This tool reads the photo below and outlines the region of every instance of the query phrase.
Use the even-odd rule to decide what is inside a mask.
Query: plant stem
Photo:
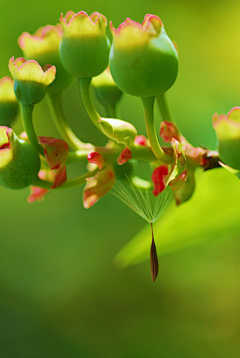
[[[157,159],[158,159],[164,162],[168,163],[172,161],[172,157],[165,154],[158,141],[155,128],[154,121],[154,117],[153,113],[155,97],[143,97],[145,98],[141,98],[143,104],[145,115],[145,120],[148,137],[153,152]]]
[[[33,105],[21,105],[22,118],[23,122],[23,126],[29,140],[32,145],[36,150],[38,152],[42,155],[44,156],[44,151],[43,147],[39,144],[38,139],[35,132],[32,121],[32,115],[34,107]]]
[[[61,186],[54,189],[55,190],[62,189],[66,189],[71,188],[85,184],[87,178],[95,176],[95,175],[99,170],[97,167],[94,171],[88,172],[76,178],[68,180]],[[48,181],[44,180],[43,180],[38,177],[32,185],[42,188],[47,189],[51,189],[51,186],[54,184]]]
[[[163,121],[166,121],[171,122],[176,124],[176,123],[173,117],[167,104],[166,97],[165,93],[161,93],[163,94],[158,94],[156,97],[157,101],[161,114]]]
[[[65,118],[63,112],[61,104],[61,99],[62,93],[58,93],[54,95],[47,94],[46,97],[47,103],[52,117],[55,125],[58,131],[62,137],[65,142],[74,150],[78,150],[84,148],[85,144],[74,134],[72,130],[67,123]]]
[[[75,151],[69,152],[67,162],[66,160],[66,164],[70,164],[80,162],[87,161],[87,155],[93,150],[77,150],[79,151]]]
[[[96,110],[93,104],[90,93],[90,88],[91,78],[80,77],[79,79],[78,77],[79,88],[83,103],[87,113],[90,118],[95,126],[101,131],[98,121],[101,117],[97,111]]]
[[[112,104],[113,105],[108,104],[110,105],[106,106],[105,107],[106,114],[108,118],[117,118],[116,111],[116,105]]]

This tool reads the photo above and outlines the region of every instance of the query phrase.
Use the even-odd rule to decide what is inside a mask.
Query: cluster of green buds
[[[107,21],[105,15],[95,12],[89,16],[83,11],[76,13],[68,11],[65,17],[61,14],[60,23],[55,26],[48,25],[39,29],[32,35],[25,32],[19,37],[18,42],[24,57],[9,60],[9,69],[13,79],[5,77],[0,80],[0,185],[12,189],[30,188],[29,202],[40,201],[52,190],[68,188],[85,185],[83,192],[83,206],[88,209],[112,189],[117,181],[121,181],[141,191],[151,191],[156,198],[170,186],[177,205],[184,203],[192,196],[195,186],[194,172],[198,166],[205,170],[221,166],[238,175],[240,170],[240,107],[235,107],[225,116],[214,115],[213,123],[219,142],[219,152],[192,146],[181,133],[167,106],[165,93],[173,86],[178,74],[178,55],[176,47],[167,34],[163,24],[159,17],[151,14],[146,15],[142,25],[128,18],[116,29],[110,21],[112,44],[106,35]],[[100,147],[93,143],[85,143],[71,129],[64,116],[61,105],[62,94],[76,76],[83,104],[91,121],[108,139],[106,146]],[[141,98],[148,138],[138,133],[134,125],[117,116],[117,107],[124,93]],[[51,115],[61,138],[37,136],[33,122],[33,107],[46,97]],[[71,180],[67,180],[67,166],[76,162],[86,162],[86,174]],[[148,180],[137,177],[135,171],[137,161],[142,161],[151,167],[151,174]],[[17,136],[12,128],[20,106],[24,132]],[[159,135],[156,130],[153,116],[155,100],[157,101],[162,118]],[[105,117],[101,116],[95,108],[91,95],[91,88],[97,100],[103,105],[106,113]],[[160,137],[167,144],[162,146],[159,141]]]

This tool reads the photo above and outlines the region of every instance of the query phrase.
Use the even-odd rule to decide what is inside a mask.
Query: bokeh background
[[[240,235],[239,180],[222,169],[216,169],[210,172],[197,174],[197,189],[191,201],[178,208],[173,208],[156,224],[155,231],[160,263],[159,276],[155,283],[151,282],[148,256],[151,237],[144,221],[110,194],[87,211],[82,205],[82,187],[49,194],[42,203],[27,204],[29,190],[11,191],[0,187],[0,238],[1,242],[0,259],[1,280],[0,311],[0,358],[187,358],[236,358],[240,356]],[[74,0],[30,1],[0,0],[0,76],[10,75],[7,67],[10,57],[22,56],[16,40],[24,30],[33,34],[39,26],[58,23],[61,12],[84,10],[89,13],[99,11],[117,26],[128,17],[142,23],[146,12],[160,16],[170,37],[176,41],[179,49],[180,67],[178,79],[167,95],[171,109],[183,133],[194,144],[216,149],[216,137],[211,125],[212,115],[216,112],[225,114],[234,106],[239,105],[240,64],[240,4],[238,0],[146,0]],[[92,126],[83,108],[75,81],[64,93],[63,106],[69,122],[81,139],[103,145],[106,141]],[[139,99],[126,96],[121,101],[119,112],[121,117],[134,123],[140,133],[145,133],[142,107]],[[38,135],[57,135],[51,121],[45,101],[35,108],[34,121]],[[135,236],[134,240],[122,252],[122,259],[126,265],[139,262],[120,271],[113,263],[113,257]],[[69,169],[69,176],[79,175],[85,167],[77,165]],[[22,131],[19,121],[14,127],[17,132]],[[159,127],[160,118],[156,108],[156,120]]]

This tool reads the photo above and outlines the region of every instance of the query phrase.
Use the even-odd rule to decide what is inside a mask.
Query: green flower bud
[[[63,38],[60,44],[60,58],[63,65],[68,72],[77,77],[91,77],[96,76],[105,70],[108,64],[110,45],[109,39],[107,38],[106,33],[107,20],[104,16],[97,12],[95,12],[89,16],[84,12],[82,11],[76,14],[69,12],[66,15],[64,19],[62,14],[60,20],[60,21],[63,26]]]
[[[133,143],[137,134],[136,128],[131,124],[125,121],[117,119],[107,118],[101,118],[98,122],[103,133],[109,138],[120,144],[124,144],[127,148],[131,148],[131,146]]]
[[[0,129],[0,185],[12,189],[21,189],[33,184],[37,177],[40,169],[40,159],[38,154],[32,146],[27,142],[18,138],[11,128],[1,126]]]
[[[118,88],[114,81],[110,72],[109,67],[105,70],[105,71],[98,76],[94,77],[91,82],[91,84],[94,90],[94,92],[97,98],[100,103],[106,106],[111,105],[115,105],[120,99],[122,95],[122,91]]]
[[[0,81],[0,125],[3,126],[8,126],[10,127],[17,116],[19,106],[16,97],[14,93],[13,84],[14,84],[13,80],[9,77],[3,77]]]
[[[14,61],[14,57],[12,57],[9,62],[9,69],[14,79],[14,89],[17,100],[23,105],[34,105],[41,101],[44,97],[46,92],[46,86],[50,84],[54,81],[55,77],[56,70],[55,66],[50,67],[45,73],[37,62],[33,60],[27,61],[23,58],[19,58]]]
[[[26,32],[25,32],[19,37],[18,42],[20,47],[23,52],[24,56],[27,60],[35,60],[43,67],[49,64],[56,66],[57,71],[55,80],[47,88],[47,93],[55,93],[63,90],[71,83],[72,77],[64,68],[60,60],[59,55],[59,45],[61,38],[62,40],[63,32],[62,26],[59,24],[55,26],[48,25],[44,27],[40,28],[32,35]]]
[[[235,107],[226,115],[220,115],[214,114],[213,119],[213,126],[216,132],[218,140],[218,147],[219,155],[222,161],[229,166],[235,169],[240,169],[240,107]]]
[[[119,88],[124,92],[133,96],[146,97],[150,97],[167,91],[174,83],[176,79],[178,70],[178,57],[177,52],[172,42],[167,35],[160,19],[156,16],[148,14],[146,15],[142,25],[128,18],[120,25],[118,29],[113,28],[111,21],[110,26],[113,36],[113,41],[110,54],[110,69],[114,80]]]

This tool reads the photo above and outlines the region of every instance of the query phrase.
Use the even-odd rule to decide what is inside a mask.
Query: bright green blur
[[[236,358],[240,356],[239,338],[240,294],[239,278],[240,274],[240,225],[229,219],[229,206],[239,218],[240,210],[239,179],[230,174],[218,174],[222,169],[216,169],[216,174],[202,173],[208,177],[212,176],[221,181],[218,206],[219,218],[212,221],[210,212],[216,209],[215,200],[216,196],[202,187],[202,177],[196,179],[196,193],[198,200],[202,198],[208,206],[209,214],[207,222],[203,220],[201,212],[188,223],[188,239],[193,239],[195,245],[159,257],[159,278],[152,284],[149,261],[120,270],[113,266],[112,259],[122,247],[145,226],[145,222],[110,194],[87,211],[82,205],[82,187],[50,193],[42,203],[27,204],[29,190],[13,191],[0,187],[1,205],[0,225],[1,309],[0,325],[1,331],[0,356],[6,358],[213,358]],[[233,107],[239,104],[239,85],[240,81],[239,62],[239,19],[240,5],[238,0],[186,1],[134,0],[50,1],[44,0],[24,3],[1,0],[0,76],[9,75],[7,65],[11,56],[20,57],[21,53],[16,41],[23,31],[34,32],[41,26],[58,23],[61,12],[65,14],[68,10],[92,12],[98,11],[105,15],[116,27],[128,17],[141,23],[146,13],[156,14],[161,18],[171,39],[177,42],[179,53],[179,71],[177,79],[167,96],[173,114],[183,134],[194,144],[216,149],[217,141],[211,122],[213,113],[227,113]],[[74,82],[63,95],[63,109],[69,123],[82,140],[102,145],[106,143],[106,139],[88,119],[79,97],[77,84]],[[118,112],[119,117],[130,122],[137,128],[139,134],[146,134],[142,106],[138,98],[123,95]],[[34,110],[34,126],[38,135],[57,136],[44,99]],[[80,175],[86,171],[85,165],[70,167],[69,178]],[[155,233],[160,246],[162,229],[160,222]],[[160,117],[156,108],[156,128],[159,132]],[[23,129],[19,121],[13,129],[18,133]],[[146,242],[151,240],[150,226],[146,230]],[[188,219],[183,212],[181,231]],[[140,174],[145,172],[147,166],[140,163]],[[99,111],[104,115],[104,109],[98,105]],[[181,210],[187,209],[189,204],[185,203]],[[163,236],[167,241],[167,231]]]

